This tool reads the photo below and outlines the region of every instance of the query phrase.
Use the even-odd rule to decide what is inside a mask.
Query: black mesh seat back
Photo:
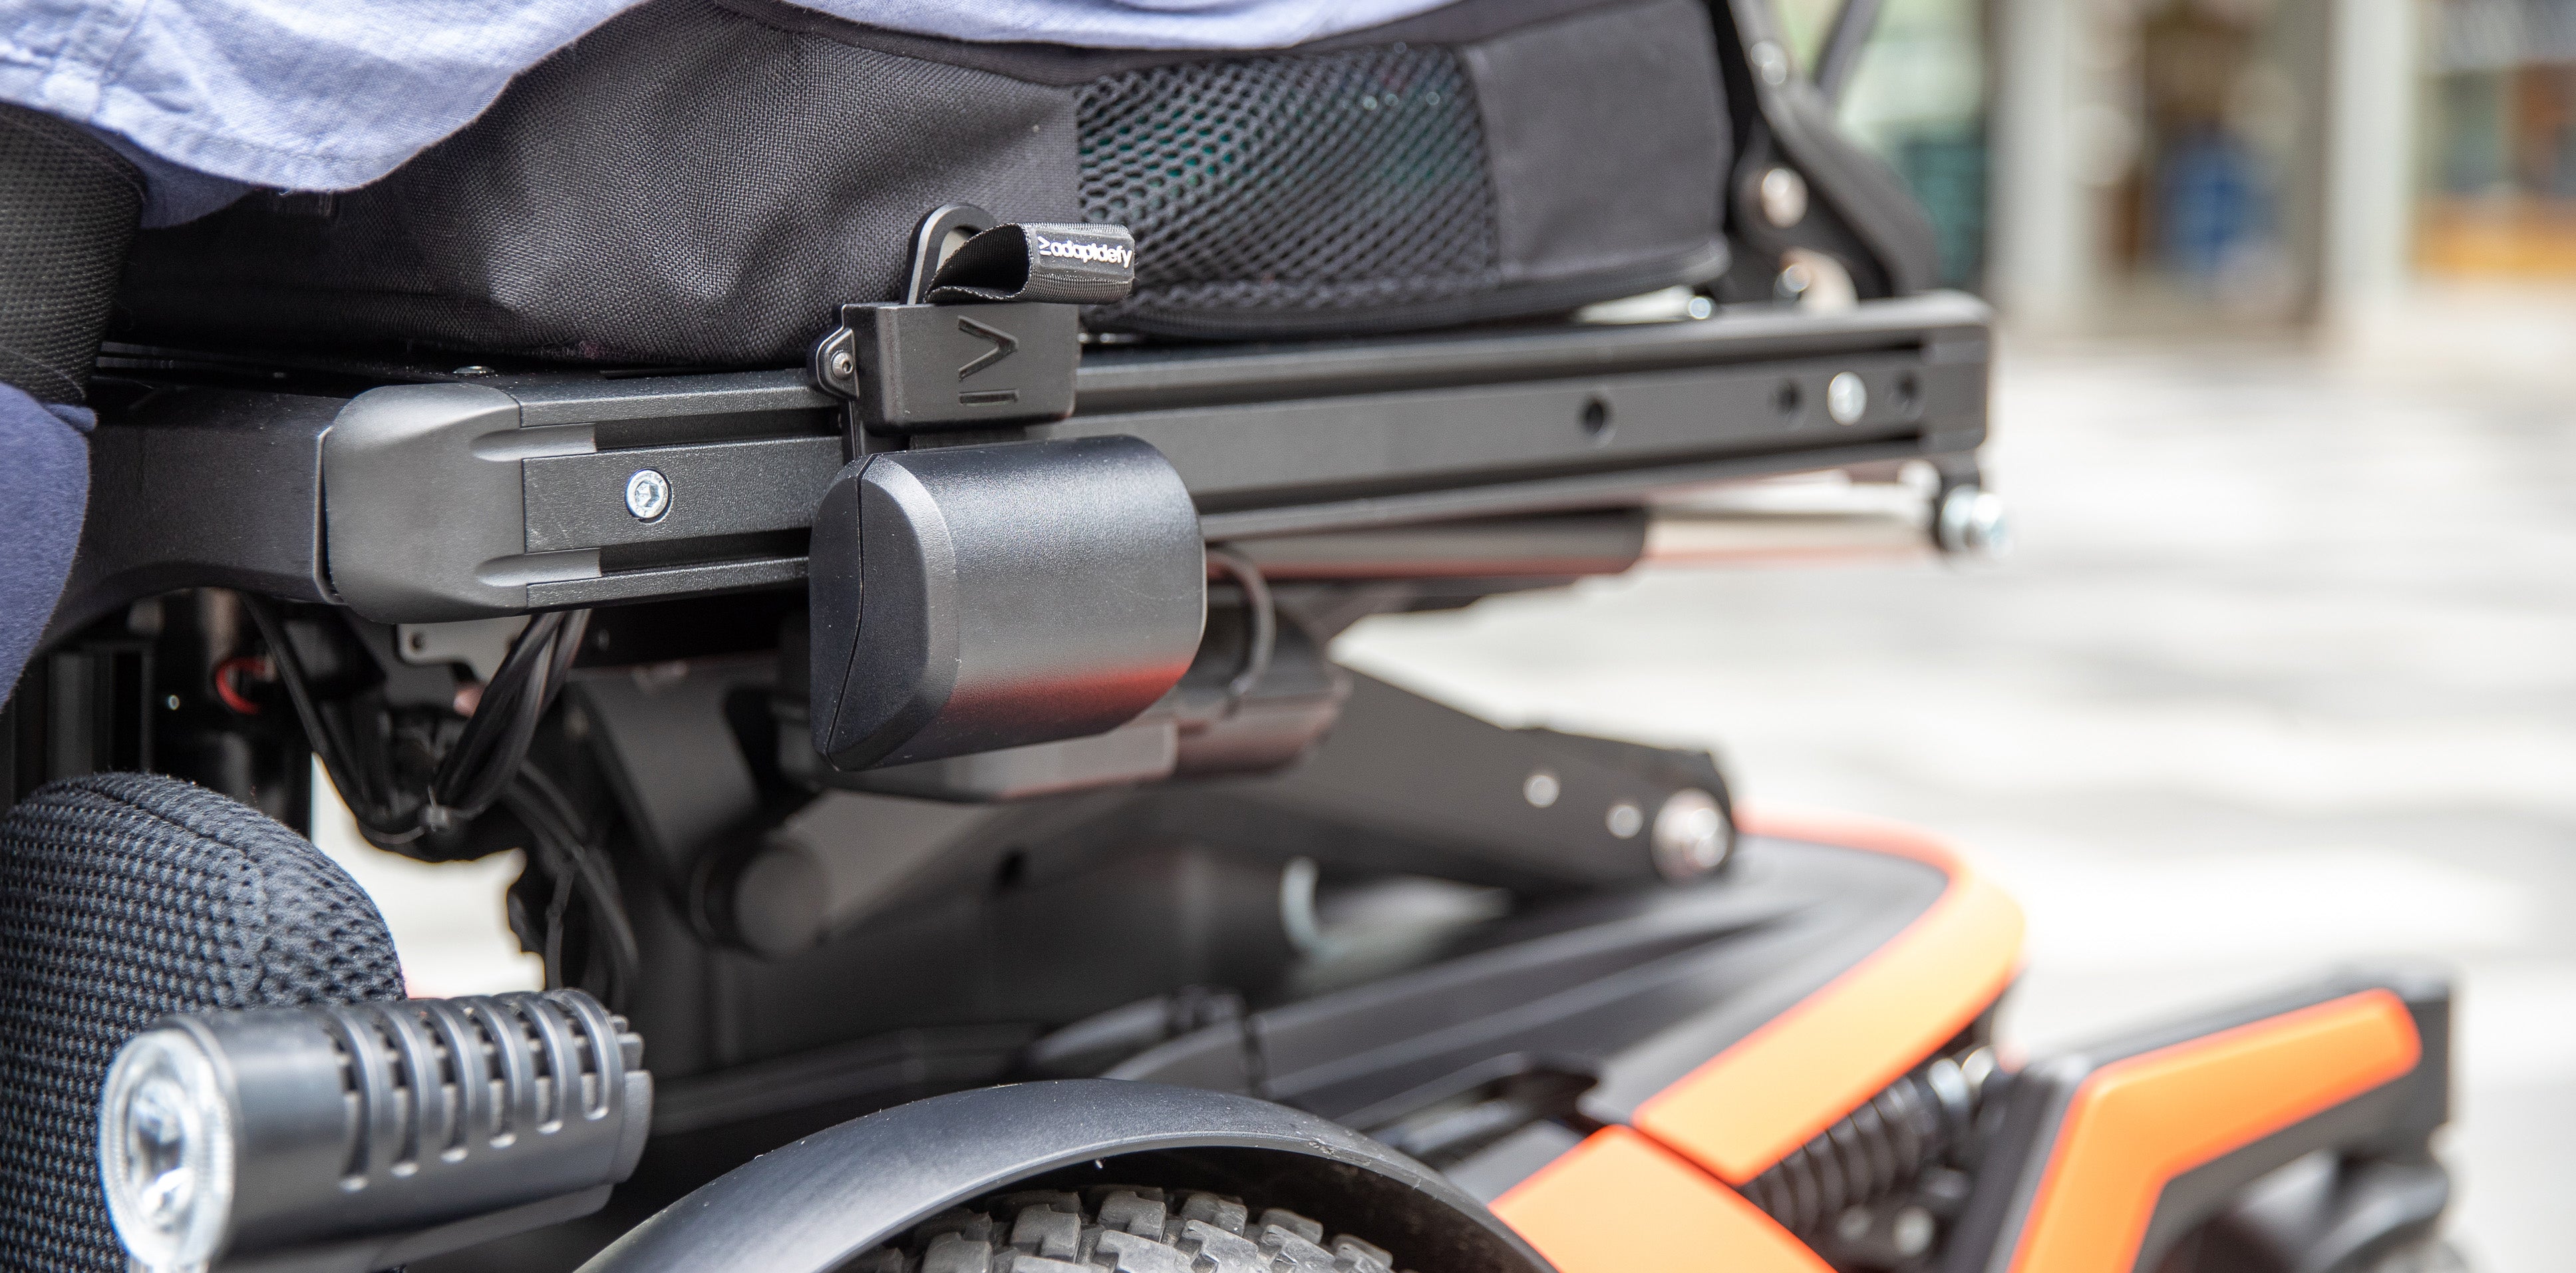
[[[1503,281],[1496,210],[1473,85],[1458,55],[1448,48],[1392,46],[1297,56],[1198,62],[1134,70],[1088,84],[1078,99],[1085,219],[1129,226],[1140,242],[1136,299],[1092,314],[1098,324],[1141,310],[1366,310],[1489,291]]]
[[[177,1011],[402,998],[402,979],[392,940],[370,899],[342,869],[295,833],[235,801],[175,779],[143,774],[101,774],[49,784],[0,818],[0,1270],[123,1272],[128,1262],[109,1226],[95,1164],[97,1100],[105,1072],[120,1045],[163,1015]]]

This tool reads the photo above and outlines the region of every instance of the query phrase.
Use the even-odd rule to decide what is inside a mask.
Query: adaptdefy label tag
[[[932,280],[927,300],[936,304],[983,302],[1028,302],[1070,304],[1103,304],[1126,298],[1134,284],[1135,245],[1132,234],[1123,226],[1084,224],[1005,224],[976,235],[943,261]]]
[[[1129,271],[1132,278],[1134,252],[1132,242],[1124,243],[1107,242],[1094,238],[1067,236],[1049,238],[1042,232],[1045,227],[1024,227],[1028,234],[1032,251],[1039,257],[1050,257],[1085,263],[1112,265]]]

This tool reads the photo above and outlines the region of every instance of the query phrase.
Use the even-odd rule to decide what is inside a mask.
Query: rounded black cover
[[[342,869],[294,832],[231,799],[170,777],[142,774],[98,774],[45,785],[0,819],[0,1269],[123,1273],[128,1261],[108,1222],[95,1159],[98,1095],[106,1070],[123,1043],[169,1013],[402,998],[404,985],[392,940],[370,899]]]
[[[1259,1162],[1263,1198],[1384,1242],[1414,1267],[1450,1273],[1553,1273],[1549,1264],[1486,1209],[1427,1167],[1348,1129],[1307,1113],[1245,1096],[1141,1082],[1092,1079],[1027,1083],[959,1092],[907,1104],[837,1126],[757,1158],[668,1206],[582,1267],[587,1273],[826,1273],[943,1209],[1001,1186],[1093,1164],[1122,1183],[1166,1183],[1116,1175],[1209,1167],[1230,1155],[1239,1180],[1245,1160]]]

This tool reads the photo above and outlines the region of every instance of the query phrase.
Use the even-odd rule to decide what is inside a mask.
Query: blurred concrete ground
[[[1990,469],[2017,512],[2023,549],[2003,568],[1959,572],[1937,566],[1724,573],[1649,572],[1446,614],[1370,620],[1339,645],[1344,661],[1500,720],[1718,747],[1748,799],[1830,805],[1915,821],[1961,838],[2018,894],[2030,917],[2029,972],[2014,997],[2006,1031],[2035,1051],[2377,955],[2433,957],[2462,972],[2460,1115],[2447,1142],[2463,1188],[2452,1231],[2481,1270],[2528,1273],[2571,1267],[2567,1221],[2576,1192],[2576,647],[2576,417],[2565,389],[2576,341],[2532,360],[2527,324],[2484,342],[2446,325],[2436,332],[2373,331],[2331,357],[2284,347],[2006,350]]]

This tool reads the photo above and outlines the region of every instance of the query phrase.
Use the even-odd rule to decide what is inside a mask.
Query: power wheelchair
[[[1837,131],[1829,93],[1855,62],[1877,6],[1852,0],[1808,73],[1761,0],[1705,6],[1723,149],[1711,252],[1628,279],[1635,296],[1533,290],[1504,315],[1428,300],[1263,332],[1122,303],[1171,229],[1022,221],[945,197],[876,252],[897,282],[791,314],[803,360],[578,357],[422,341],[228,340],[137,293],[96,357],[90,510],[68,588],[0,728],[9,893],[0,1190],[9,1268],[864,1271],[868,1273],[1467,1273],[1471,1270],[2370,1270],[2423,1261],[2450,1188],[2428,1140],[2447,1119],[2449,987],[2422,969],[2369,970],[2052,1057],[2013,1056],[1992,1029],[2019,962],[2020,911],[1952,845],[1902,826],[1740,802],[1711,755],[1486,722],[1331,662],[1331,640],[1356,621],[1628,571],[1692,530],[1704,556],[1994,548],[2005,528],[1979,473],[1994,338],[1983,303],[1937,287],[1931,234],[1899,180]],[[525,851],[509,922],[546,968],[544,993],[411,1001],[368,901],[305,843],[319,772],[378,848],[436,862]],[[1908,517],[1674,517],[1679,503],[1780,475],[1832,472],[1909,495]],[[126,281],[204,270],[238,228],[203,231]],[[259,196],[276,218],[341,215],[304,196]]]

